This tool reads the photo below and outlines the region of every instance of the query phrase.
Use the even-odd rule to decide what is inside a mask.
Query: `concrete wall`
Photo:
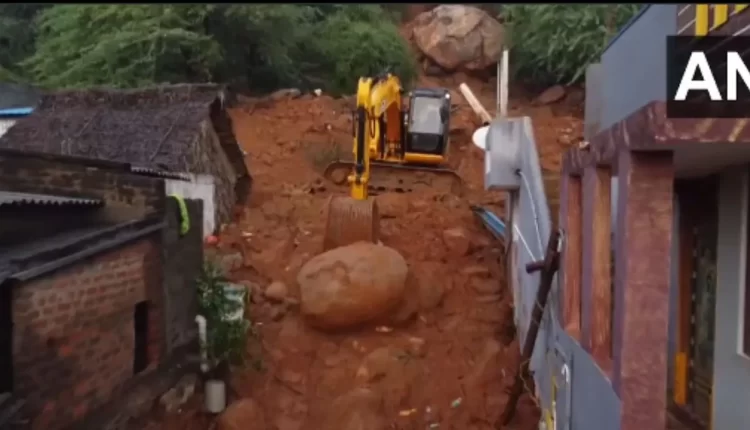
[[[116,249],[111,249],[93,258],[14,287],[12,314],[13,325],[14,394],[26,399],[28,415],[34,417],[32,428],[49,430],[64,429],[81,419],[90,411],[115,396],[133,375],[134,339],[134,306],[141,301],[149,301],[149,363],[153,369],[161,358],[161,289],[158,280],[158,267],[150,263],[158,251],[158,237],[152,236]]]
[[[750,364],[750,358],[740,354],[740,341],[742,333],[742,325],[747,247],[746,240],[748,208],[748,180],[747,167],[729,169],[721,175],[719,197],[718,241],[717,264],[718,280],[717,291],[714,360],[713,407],[712,428],[717,430],[745,428],[750,420]]]
[[[216,219],[215,214],[216,208],[214,200],[215,193],[214,178],[209,175],[190,175],[191,179],[187,181],[171,179],[165,179],[165,185],[167,196],[174,194],[181,196],[186,199],[201,199],[203,202],[202,231],[203,238],[213,233],[216,227]]]
[[[603,107],[598,120],[586,121],[587,125],[598,122],[599,130],[603,130],[653,100],[664,100],[666,96],[666,36],[676,33],[676,5],[652,4],[637,19],[614,40],[601,56],[601,78]]]
[[[197,313],[197,290],[195,282],[202,268],[203,262],[203,237],[201,233],[202,217],[204,212],[201,200],[185,200],[190,218],[191,227],[187,234],[180,236],[180,214],[179,207],[175,199],[169,198],[166,203],[165,217],[166,225],[162,233],[162,252],[163,286],[165,301],[166,346],[169,353],[196,340],[197,336],[197,329],[194,319]]]
[[[560,325],[560,283],[555,278],[530,365],[544,414],[557,416],[556,428],[566,430],[619,430],[620,401],[613,389],[609,380],[579,343],[568,335]],[[512,202],[508,207],[507,219],[513,220],[508,229],[510,239],[508,261],[515,306],[515,321],[521,341],[525,338],[539,283],[539,273],[526,274],[525,265],[542,259],[552,225],[535,142],[529,118],[516,118],[506,121],[500,127],[512,127],[513,131],[495,133],[488,135],[490,152],[503,149],[499,136],[516,136],[519,150],[518,165],[510,167],[520,169],[521,187],[512,193]],[[552,402],[552,388],[554,382],[558,388],[554,406]],[[488,179],[501,176],[486,175]],[[501,168],[493,164],[490,169]],[[491,160],[497,158],[486,154]]]

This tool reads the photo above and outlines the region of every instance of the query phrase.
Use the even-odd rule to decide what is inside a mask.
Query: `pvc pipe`
[[[207,346],[207,322],[205,317],[201,315],[197,315],[195,318],[195,322],[196,322],[198,326],[198,330],[200,345],[200,351],[201,361],[200,368],[203,373],[207,373],[210,368],[208,361]]]
[[[206,381],[204,390],[205,398],[205,408],[210,413],[217,414],[222,412],[226,407],[226,387],[224,381],[212,379],[207,381]],[[251,422],[246,424],[252,424]]]

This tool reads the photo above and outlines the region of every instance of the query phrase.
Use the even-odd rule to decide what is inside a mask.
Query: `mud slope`
[[[428,192],[378,195],[383,214],[384,242],[404,254],[416,281],[431,284],[434,297],[424,299],[430,304],[411,321],[386,332],[372,327],[348,334],[326,335],[306,327],[294,307],[265,300],[261,291],[274,280],[287,284],[292,302],[298,293],[294,279],[301,264],[321,250],[324,204],[329,195],[347,192],[323,182],[319,173],[323,165],[340,151],[350,151],[350,107],[345,99],[312,96],[239,107],[231,111],[238,140],[248,154],[248,163],[254,177],[254,190],[248,206],[238,209],[237,221],[223,229],[219,252],[240,257],[230,277],[257,290],[247,314],[258,326],[260,337],[249,352],[262,360],[264,370],[238,369],[232,381],[233,398],[250,396],[260,405],[267,429],[292,430],[321,430],[315,423],[337,411],[331,409],[331,400],[362,384],[357,375],[361,365],[378,366],[381,378],[368,383],[384,400],[384,416],[394,429],[425,429],[431,423],[440,423],[440,429],[470,430],[491,429],[507,397],[504,390],[518,361],[518,345],[513,337],[511,299],[499,266],[500,244],[494,243],[471,216],[469,205],[476,202],[502,210],[502,194],[482,191],[483,154],[469,143],[475,125],[471,111],[457,93],[453,101],[460,105],[453,116],[451,162],[470,187],[465,199]],[[564,107],[533,107],[522,97],[513,97],[510,112],[532,116],[544,170],[557,172],[561,152],[580,135],[581,125],[576,113]],[[212,420],[201,412],[201,396],[197,394],[182,412],[156,418],[141,428],[185,429],[209,429]],[[535,429],[539,414],[532,399],[525,395],[512,428]],[[443,242],[444,230],[460,227],[471,245],[467,255],[456,255]],[[493,105],[494,91],[490,83],[468,82],[488,108]],[[423,85],[442,85],[453,89],[463,76],[438,80],[423,79]],[[403,359],[377,363],[383,347]]]

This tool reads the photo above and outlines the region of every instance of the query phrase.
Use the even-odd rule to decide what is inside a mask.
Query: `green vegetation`
[[[230,299],[226,293],[227,281],[222,271],[216,264],[207,261],[204,265],[202,273],[197,279],[198,297],[198,313],[206,318],[207,324],[206,343],[202,346],[207,352],[207,358],[213,367],[222,367],[228,364],[244,364],[248,337],[257,337],[251,323],[246,318],[238,319],[231,319],[227,317],[240,310],[243,305]],[[254,363],[260,363],[256,359]]]
[[[578,83],[584,78],[586,67],[598,58],[611,38],[643,6],[635,4],[560,4],[530,5],[518,4],[502,6],[502,13],[508,26],[512,56],[511,62],[517,77],[542,85]]]
[[[391,17],[377,5],[302,5],[280,4],[216,5],[121,5],[2,6],[0,12],[0,78],[15,76],[52,88],[98,86],[132,87],[167,82],[226,82],[239,88],[266,91],[282,87],[321,88],[331,93],[351,92],[356,74],[377,74],[389,65],[408,83],[415,75],[415,64]]]
[[[0,4],[0,81],[23,81],[51,88],[72,88],[99,85],[130,87],[172,82],[220,82],[232,85],[235,89],[265,92],[286,87],[296,87],[306,90],[318,88],[333,94],[352,93],[357,75],[376,75],[388,67],[408,85],[416,75],[416,64],[410,49],[398,33],[397,23],[408,5],[287,4],[99,5],[46,5]],[[587,64],[596,59],[609,39],[639,9],[637,5],[519,5],[484,7],[499,11],[507,22],[513,50],[512,63],[519,77],[544,85],[580,81]]]

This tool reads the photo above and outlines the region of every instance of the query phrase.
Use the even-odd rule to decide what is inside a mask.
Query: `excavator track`
[[[374,195],[386,192],[393,192],[406,193],[421,190],[431,190],[446,194],[451,193],[459,196],[463,194],[464,187],[463,180],[455,171],[446,168],[387,163],[370,161],[370,177],[368,187],[370,193]],[[354,167],[354,163],[347,161],[334,161],[327,166],[324,172],[324,178],[337,185],[346,185],[348,176]]]
[[[329,200],[327,206],[327,221],[324,238],[324,251],[362,241],[378,243],[379,239],[379,214],[377,205],[374,199],[356,200],[347,196],[332,196]]]

